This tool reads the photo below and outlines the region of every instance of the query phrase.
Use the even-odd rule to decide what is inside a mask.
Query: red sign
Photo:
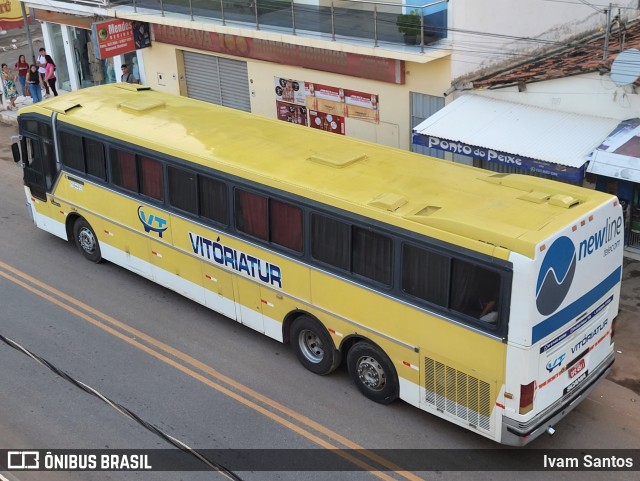
[[[288,103],[276,100],[277,112],[277,118],[280,120],[301,125],[307,125],[307,111],[306,107]]]
[[[134,37],[134,23],[136,24],[136,32],[140,29],[145,29],[146,24],[129,20],[120,19],[100,22],[92,24],[92,29],[94,37],[97,41],[95,45],[96,53],[96,58],[103,59],[134,51],[138,48],[143,48],[140,41]],[[150,40],[147,32],[146,41]]]
[[[250,38],[173,26],[153,24],[154,40],[159,42],[266,61],[278,64],[284,64],[398,84],[405,84],[405,72],[404,61],[349,53],[272,41]]]
[[[582,358],[577,364],[570,367],[569,370],[569,377],[572,378],[576,376],[578,374],[585,368],[586,364],[584,358]]]
[[[345,135],[344,117],[339,116],[313,110],[309,110],[309,123],[310,127],[326,131]]]

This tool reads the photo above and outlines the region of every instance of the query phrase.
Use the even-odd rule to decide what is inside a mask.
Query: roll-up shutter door
[[[251,111],[247,66],[246,62],[185,51],[183,53],[186,84],[188,97],[213,103],[249,112]]]

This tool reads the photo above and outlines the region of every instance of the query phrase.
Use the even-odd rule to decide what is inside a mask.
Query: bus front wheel
[[[396,400],[399,395],[399,384],[397,375],[394,367],[392,363],[385,353],[377,347],[367,342],[357,342],[349,351],[347,357],[347,362],[348,370],[357,387],[365,396],[374,401],[381,404],[388,404]]]
[[[294,323],[291,330],[291,344],[298,359],[304,367],[315,374],[324,375],[331,373],[340,363],[341,359],[340,352],[335,349],[333,342],[329,334],[323,326],[317,321],[307,316],[301,316]]]
[[[85,219],[80,218],[75,221],[73,229],[75,244],[84,257],[92,262],[97,263],[101,261],[101,253],[97,237],[90,225]]]

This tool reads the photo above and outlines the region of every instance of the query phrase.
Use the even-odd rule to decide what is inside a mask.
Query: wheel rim
[[[385,386],[387,381],[386,374],[383,368],[377,360],[369,356],[364,356],[359,359],[357,363],[357,373],[361,382],[370,389],[376,391],[382,390]]]
[[[307,360],[313,363],[320,363],[324,357],[324,349],[322,341],[316,333],[310,330],[306,329],[301,331],[298,337],[299,347],[302,353]]]
[[[93,233],[90,229],[84,227],[80,229],[78,235],[78,239],[80,246],[85,252],[89,254],[93,254],[96,249],[96,241],[95,237]]]

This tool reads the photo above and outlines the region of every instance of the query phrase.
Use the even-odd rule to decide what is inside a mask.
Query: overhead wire
[[[219,463],[209,459],[196,450],[190,447],[181,441],[170,435],[164,432],[152,424],[146,421],[129,409],[109,398],[90,386],[76,379],[50,362],[34,353],[18,343],[0,333],[0,340],[14,349],[26,355],[38,363],[47,368],[63,379],[89,394],[96,397],[123,415],[133,420],[149,431],[155,434],[180,450],[193,456],[210,468],[231,481],[243,481],[239,476]]]

